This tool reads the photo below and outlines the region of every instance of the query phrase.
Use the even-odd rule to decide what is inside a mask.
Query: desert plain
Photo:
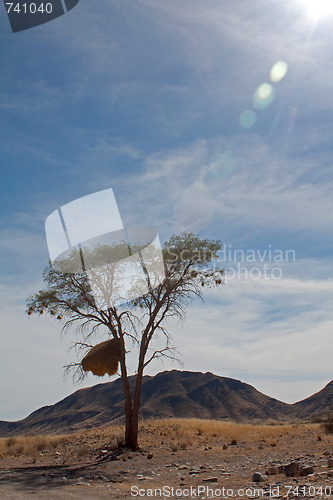
[[[0,438],[0,499],[17,500],[32,498],[52,500],[59,499],[184,498],[216,499],[221,498],[240,499],[310,499],[333,498],[333,434],[328,432],[321,423],[256,423],[244,424],[211,420],[173,418],[141,421],[139,436],[140,451],[130,451],[122,448],[123,427],[119,425],[106,425],[66,435],[36,435]]]

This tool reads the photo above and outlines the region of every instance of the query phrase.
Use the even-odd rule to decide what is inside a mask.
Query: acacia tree
[[[138,449],[138,427],[142,379],[145,367],[154,359],[161,357],[168,357],[174,359],[175,348],[171,343],[171,338],[166,325],[166,319],[171,318],[185,319],[186,310],[193,298],[198,297],[203,300],[203,288],[224,284],[224,270],[213,265],[223,244],[218,240],[201,239],[190,232],[172,237],[164,244],[163,254],[165,277],[157,287],[122,306],[117,306],[113,303],[103,310],[96,305],[86,271],[67,272],[66,263],[61,266],[54,267],[50,264],[45,270],[43,276],[45,288],[27,299],[27,314],[41,314],[45,312],[63,323],[63,330],[75,326],[82,335],[82,341],[75,344],[81,347],[87,347],[90,336],[104,326],[110,338],[118,339],[120,346],[120,371],[123,387],[125,403],[125,446],[133,450]],[[134,390],[130,387],[127,363],[127,353],[126,346],[130,340],[138,347],[138,358]],[[105,257],[103,248],[97,248],[98,258],[106,264],[102,274],[106,280],[113,282],[112,267]],[[158,333],[163,334],[165,340],[164,347],[157,349],[151,349],[150,345],[153,338]],[[74,363],[70,366],[80,367],[80,363]],[[69,259],[78,258],[72,255]]]

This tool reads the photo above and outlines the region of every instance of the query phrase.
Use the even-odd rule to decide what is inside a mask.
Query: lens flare
[[[262,83],[256,90],[253,96],[253,104],[254,108],[260,110],[264,109],[271,104],[275,96],[275,89],[268,83]]]
[[[273,66],[270,71],[270,78],[271,82],[277,83],[283,79],[287,73],[288,69],[288,66],[286,62],[282,61],[277,61]]]
[[[242,127],[247,128],[251,128],[256,123],[257,119],[256,113],[254,111],[250,110],[245,110],[240,116],[240,123]]]
[[[209,167],[207,174],[207,178],[216,182],[217,180],[226,178],[230,176],[233,172],[235,168],[235,160],[232,155],[227,152],[223,153],[218,153],[211,157]]]

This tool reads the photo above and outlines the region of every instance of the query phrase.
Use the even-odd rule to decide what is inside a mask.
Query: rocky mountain
[[[265,420],[284,421],[299,419],[307,419],[320,414],[333,413],[333,380],[322,391],[298,403],[291,405],[277,400],[261,393],[250,385],[234,379],[217,376],[211,373],[191,372],[173,370],[162,372],[154,376],[144,376],[142,385],[141,406],[141,418],[160,417],[199,418],[224,420],[245,421]],[[30,433],[67,433],[83,428],[93,427],[111,422],[122,423],[124,403],[121,378],[114,381],[79,390],[54,405],[43,407],[34,412],[24,419],[16,422],[0,421],[0,436],[16,435]],[[133,388],[135,378],[131,376],[130,383]]]
[[[298,418],[305,419],[310,418],[322,415],[327,415],[331,413],[333,414],[333,380],[320,391],[309,397],[308,398],[293,405],[295,414]]]

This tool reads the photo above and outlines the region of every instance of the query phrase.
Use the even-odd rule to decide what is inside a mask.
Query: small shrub
[[[49,442],[50,441],[46,438],[41,437],[37,437],[35,443],[35,444],[37,451],[42,451],[48,448]]]
[[[87,446],[81,445],[83,446],[79,446],[76,450],[76,454],[78,458],[86,456],[89,452],[89,448]]]
[[[13,446],[17,443],[17,438],[13,437],[11,437],[6,439],[4,445],[5,443],[5,447],[9,448]]]
[[[189,444],[187,441],[182,441],[179,443],[179,447],[183,450],[186,450]]]
[[[333,432],[333,414],[329,414],[328,416],[323,419],[322,424],[322,425],[326,432],[332,434]]]
[[[28,451],[28,453],[31,457],[32,461],[32,463],[36,463],[37,459],[37,447],[35,446],[31,446]]]
[[[122,438],[118,437],[120,438],[115,438],[113,442],[106,446],[104,446],[104,448],[110,451],[116,451],[120,450],[125,447],[124,446],[125,444],[123,438]]]
[[[5,453],[5,455],[10,456],[17,456],[21,455],[24,449],[25,448],[21,445],[19,444],[15,444],[9,447],[8,447]]]

